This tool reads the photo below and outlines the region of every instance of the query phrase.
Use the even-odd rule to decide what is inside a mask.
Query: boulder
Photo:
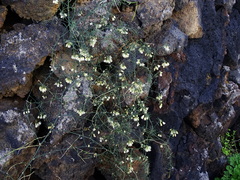
[[[201,38],[203,35],[202,19],[201,10],[201,5],[200,1],[189,1],[188,3],[184,3],[183,7],[181,7],[181,9],[173,13],[172,19],[173,18],[178,23],[179,27],[179,29],[185,33],[189,38]]]
[[[6,18],[7,12],[8,11],[6,7],[4,6],[0,6],[0,29],[2,27]]]
[[[63,0],[48,1],[50,0],[37,0],[39,1],[31,0],[21,0],[17,1],[13,0],[2,0],[2,3],[5,5],[10,5],[12,9],[14,9],[19,16],[26,19],[31,19],[37,21],[47,20],[53,17],[57,11],[61,3],[59,3]]]
[[[154,50],[156,54],[160,56],[164,56],[172,54],[174,52],[179,52],[183,50],[187,43],[187,36],[178,28],[174,22],[169,20],[170,21],[165,21],[163,26],[162,27],[161,31],[158,31],[148,37],[147,38],[147,42],[151,44],[152,44]]]
[[[1,36],[0,52],[0,67],[1,71],[0,88],[0,99],[4,96],[8,97],[12,96],[16,94],[21,97],[24,97],[29,91],[31,87],[32,72],[39,66],[42,65],[47,56],[61,47],[60,37],[63,32],[63,27],[57,19],[56,19],[38,24],[34,24],[27,26],[23,29],[16,31],[12,31]]]
[[[142,26],[145,30],[146,33],[153,30],[151,30],[155,25],[156,29],[160,29],[162,24],[164,20],[166,20],[171,17],[173,10],[175,6],[175,1],[173,0],[167,0],[169,1],[161,0],[154,0],[150,1],[146,0],[141,0],[136,12],[139,20],[141,21]]]
[[[34,124],[35,124],[35,120],[32,115],[28,116],[23,114],[24,101],[19,98],[9,99],[10,98],[5,98],[0,101],[0,138],[1,136],[0,145],[0,166],[1,170],[0,177],[2,179],[8,178],[9,179],[17,179],[21,176],[24,176],[27,167],[31,161],[31,157],[33,157],[35,150],[34,146],[32,146],[36,137],[36,132]]]

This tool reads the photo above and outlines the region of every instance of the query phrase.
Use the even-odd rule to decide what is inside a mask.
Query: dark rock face
[[[7,96],[5,97],[10,97],[16,94],[21,97],[24,97],[29,91],[31,87],[32,71],[38,66],[44,63],[45,58],[52,53],[53,49],[58,50],[61,44],[55,44],[59,39],[63,29],[59,22],[56,19],[51,21],[33,25],[29,25],[23,29],[16,31],[12,31],[6,34],[1,34],[1,38],[0,53],[1,51],[0,60],[1,77],[0,84],[0,97]]]

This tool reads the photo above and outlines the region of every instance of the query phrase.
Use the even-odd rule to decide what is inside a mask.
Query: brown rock
[[[0,6],[0,29],[2,27],[6,18],[7,12],[7,8],[4,6]]]
[[[23,29],[16,31],[12,31],[1,36],[0,53],[0,67],[1,71],[0,88],[0,98],[3,96],[8,97],[12,96],[16,94],[21,97],[23,97],[29,92],[31,84],[32,73],[34,69],[42,65],[45,60],[45,57],[52,53],[54,46],[57,45],[55,51],[60,48],[61,44],[56,44],[63,31],[63,28],[60,24],[58,20],[52,20],[50,21],[38,24],[34,24],[27,26]]]
[[[178,22],[179,26],[179,27],[185,34],[189,36],[189,38],[201,38],[203,35],[203,30],[201,21],[201,10],[199,6],[199,3],[195,1],[190,1],[189,3],[185,4],[183,8],[175,13],[174,12],[172,17]]]
[[[139,19],[142,23],[142,25],[145,30],[145,31],[149,31],[152,27],[153,26],[157,26],[159,29],[161,26],[163,21],[171,17],[173,9],[174,9],[175,5],[175,1],[171,0],[166,1],[164,0],[151,0],[153,1],[146,0],[142,0],[137,10],[137,15]]]
[[[46,0],[22,0],[18,1],[12,0],[4,0],[1,2],[5,5],[10,5],[12,9],[14,9],[19,16],[26,19],[30,19],[38,21],[46,20],[49,19],[54,16],[58,9],[60,5],[61,0],[56,4],[51,0],[52,1]]]

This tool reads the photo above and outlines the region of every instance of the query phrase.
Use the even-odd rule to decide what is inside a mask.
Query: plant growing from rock
[[[162,70],[170,65],[162,59],[158,59],[154,56],[154,52],[149,43],[144,42],[141,30],[135,22],[128,22],[122,21],[120,16],[113,9],[119,10],[121,2],[123,2],[127,5],[135,6],[138,3],[127,1],[101,1],[94,0],[93,1],[72,5],[68,0],[63,5],[59,16],[63,19],[63,23],[67,26],[68,31],[64,37],[65,45],[63,50],[53,55],[50,66],[51,72],[46,76],[40,76],[36,83],[38,88],[33,89],[33,94],[42,102],[37,105],[40,112],[38,116],[44,125],[49,128],[48,138],[50,144],[55,145],[60,142],[63,135],[70,134],[76,136],[76,141],[80,140],[84,143],[79,147],[74,147],[74,143],[69,145],[69,149],[74,149],[81,158],[86,157],[90,159],[97,159],[97,166],[105,176],[111,179],[146,179],[149,173],[149,163],[147,153],[151,151],[150,143],[153,141],[158,144],[163,150],[166,145],[167,139],[158,129],[166,123],[160,120],[157,126],[152,122],[149,112],[148,102],[149,100],[149,94],[154,78],[162,75]],[[162,109],[162,96],[160,92],[155,100],[159,103],[159,108]],[[170,136],[175,137],[178,133],[175,129],[170,129]],[[55,110],[51,112],[53,106]]]

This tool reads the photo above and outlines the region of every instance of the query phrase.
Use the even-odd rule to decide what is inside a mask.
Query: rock
[[[216,0],[215,3],[216,6],[223,6],[227,11],[231,12],[233,6],[236,2],[236,0]]]
[[[23,114],[23,109],[24,101],[18,98],[11,99],[5,98],[0,101],[0,138],[1,136],[0,145],[0,166],[1,170],[0,177],[1,179],[5,179],[6,177],[10,178],[10,175],[13,179],[17,179],[23,171],[24,176],[24,171],[26,164],[28,167],[29,158],[33,156],[35,148],[31,147],[36,137],[36,131],[34,125],[35,124],[33,116],[26,117],[28,116]]]
[[[233,11],[230,15],[230,19],[231,19],[228,25],[227,26],[227,53],[225,59],[227,65],[231,67],[232,70],[234,70],[238,68],[240,57],[240,51],[238,47],[240,46],[240,39],[239,28],[240,18],[240,14],[237,10],[233,9]]]
[[[3,25],[6,18],[7,12],[7,8],[4,6],[0,6],[0,27],[1,29]]]
[[[44,0],[37,0],[39,1],[31,0],[22,0],[18,1],[12,0],[2,0],[2,3],[5,5],[10,5],[12,9],[14,9],[19,16],[26,19],[30,19],[38,21],[46,20],[51,18],[54,16],[58,9],[60,5],[61,0],[58,1],[56,0],[56,3],[52,2],[54,1]]]
[[[0,97],[4,96],[8,97],[16,94],[21,97],[24,97],[29,91],[31,87],[31,83],[32,73],[38,66],[44,62],[46,56],[50,55],[53,51],[58,50],[61,46],[61,42],[58,40],[63,32],[63,28],[57,19],[38,24],[33,24],[25,27],[25,28],[18,31],[12,31],[8,33],[1,36],[0,53],[1,51],[0,60],[0,67],[2,75],[0,81]]]
[[[67,73],[69,72],[74,73],[71,71],[67,71],[75,67],[74,64],[70,64],[74,60],[70,59],[70,63],[65,58],[63,62],[60,56],[56,56],[52,61],[52,67],[51,71],[56,74],[48,75],[51,74],[50,69],[45,68],[50,64],[43,65],[45,66],[36,71],[33,93],[36,98],[41,102],[43,106],[42,111],[38,113],[46,115],[46,118],[42,118],[43,124],[47,128],[52,132],[49,138],[51,144],[55,144],[61,140],[64,135],[72,131],[77,130],[81,130],[87,120],[88,114],[92,107],[90,101],[92,96],[92,92],[90,88],[90,82],[85,78],[80,76],[76,76],[77,73],[74,71],[75,75]],[[41,93],[41,88],[45,88]],[[59,64],[54,64],[59,61]],[[48,82],[45,80],[49,78]]]
[[[141,22],[142,26],[145,30],[145,32],[146,32],[150,31],[155,25],[159,30],[164,20],[166,20],[171,17],[172,13],[173,10],[175,5],[175,1],[173,0],[167,0],[169,1],[161,0],[156,0],[150,1],[146,0],[142,0],[139,5],[137,9],[137,14],[138,18]]]
[[[147,38],[147,42],[148,42],[154,46],[152,47],[155,51],[156,54],[160,56],[165,56],[170,54],[176,51],[177,52],[179,52],[183,50],[187,43],[187,36],[179,29],[176,26],[173,21],[166,21],[162,27],[162,30],[154,34]]]
[[[193,0],[179,0],[175,2],[175,9],[173,10],[179,11],[180,10],[187,4],[191,1]]]
[[[191,1],[187,3],[184,3],[183,7],[181,7],[181,10],[174,12],[172,18],[177,21],[180,30],[184,32],[190,38],[201,38],[203,35],[202,19],[201,10],[201,6],[200,1]]]
[[[94,173],[94,169],[97,163],[97,161],[94,155],[93,148],[86,148],[90,144],[89,140],[84,138],[80,134],[78,135],[69,134],[63,138],[61,142],[56,145],[46,144],[41,147],[38,154],[36,159],[34,161],[32,166],[35,170],[35,174],[42,179],[72,179],[70,180],[88,179]]]

